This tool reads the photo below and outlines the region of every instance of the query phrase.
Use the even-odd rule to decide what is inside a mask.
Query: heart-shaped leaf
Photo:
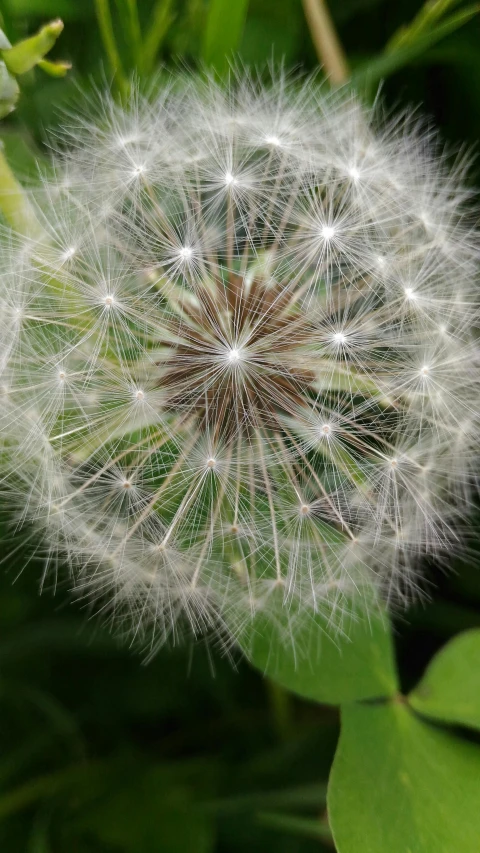
[[[345,617],[341,634],[335,633],[327,620],[318,615],[312,617],[306,614],[291,632],[287,625],[288,614],[284,605],[279,601],[279,614],[277,619],[259,613],[240,638],[239,642],[251,663],[271,678],[292,692],[320,703],[335,704],[353,700],[391,696],[397,689],[392,639],[387,618],[378,613]]]
[[[422,679],[409,697],[409,703],[423,715],[445,722],[480,728],[480,629],[473,629],[460,634],[453,639],[433,658]]]
[[[461,853],[478,853],[480,834],[480,747],[462,740],[418,718],[402,700],[379,704],[358,704],[346,706],[342,711],[342,730],[329,784],[328,801],[330,822],[338,853]]]

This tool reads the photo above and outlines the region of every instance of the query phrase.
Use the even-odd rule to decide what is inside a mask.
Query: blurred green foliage
[[[138,66],[139,54],[147,54],[147,66],[160,63],[197,65],[200,60],[216,60],[222,65],[233,49],[245,64],[265,65],[269,60],[284,61],[287,66],[307,70],[315,69],[317,61],[300,0],[250,0],[247,7],[245,0],[138,0],[139,25],[144,36],[142,51],[135,47],[127,21],[128,0],[110,0],[113,26],[125,72]],[[475,16],[440,40],[429,38],[407,61],[374,82],[376,88],[381,81],[384,101],[391,106],[400,103],[421,104],[424,112],[431,115],[448,139],[474,142],[480,134],[480,62],[479,57],[480,17]],[[50,17],[61,16],[67,26],[51,57],[69,60],[75,68],[68,81],[45,80],[39,71],[23,82],[24,95],[12,123],[21,123],[38,141],[44,138],[44,131],[59,122],[60,107],[74,95],[78,80],[82,86],[111,79],[111,72],[96,19],[96,0],[2,0],[0,7],[6,32],[12,42],[31,33]],[[338,0],[329,4],[354,73],[377,60],[394,37],[406,36],[402,29],[414,20],[422,6],[419,0],[403,0],[398,4],[386,0]],[[430,22],[430,34],[437,27],[474,9],[474,4],[449,1],[450,9],[439,22]]]
[[[67,587],[37,595],[42,562],[32,559],[21,572],[27,551],[21,548],[1,565],[0,591],[0,849],[13,853],[239,853],[244,850],[301,853],[333,849],[325,820],[326,786],[339,734],[338,710],[294,697],[258,673],[234,652],[233,661],[205,643],[192,648],[164,649],[145,667],[137,652],[119,644],[69,597]],[[336,0],[330,6],[355,76],[371,96],[382,81],[382,98],[388,109],[413,102],[433,118],[447,140],[475,143],[480,133],[480,19],[466,13],[471,4],[445,3],[449,15],[465,14],[465,24],[433,38],[432,21],[420,48],[412,49],[412,20],[423,35],[419,0]],[[137,21],[131,0],[111,0],[112,27],[118,46],[118,61],[125,77],[136,67],[145,72],[164,64],[211,62],[222,72],[233,49],[246,64],[264,64],[272,59],[308,71],[316,67],[317,60],[299,0],[159,0],[139,0]],[[61,108],[77,96],[77,89],[112,80],[112,65],[101,37],[95,0],[3,0],[0,4],[2,25],[12,43],[34,32],[50,18],[63,17],[66,30],[50,55],[70,61],[74,70],[67,80],[48,79],[35,69],[23,77],[19,109],[2,123],[2,136],[10,163],[21,176],[33,177],[36,157],[45,157],[45,131],[61,122]],[[475,553],[444,577],[435,566],[425,566],[432,583],[432,601],[399,615],[394,629],[403,693],[412,689],[439,646],[462,629],[480,627],[480,575]],[[350,711],[334,773],[341,773],[344,752],[354,750],[360,768],[371,755],[372,749],[362,754],[359,744],[368,742],[370,720],[359,719],[363,711]],[[382,725],[394,732],[407,772],[432,774],[402,747],[396,713],[379,708]],[[358,781],[350,779],[352,801],[362,816],[362,832],[371,833],[372,805]],[[440,690],[441,719],[465,722],[435,682],[435,671],[449,665],[449,657],[427,672],[426,683]],[[438,749],[451,750],[447,735],[438,734]],[[4,532],[4,553],[10,555],[9,533]],[[479,735],[472,731],[457,737],[477,741]],[[422,681],[414,699],[422,706]],[[385,808],[379,792],[373,808]],[[365,727],[363,740],[350,733]],[[385,850],[398,849],[385,837]],[[450,853],[464,853],[461,844]]]

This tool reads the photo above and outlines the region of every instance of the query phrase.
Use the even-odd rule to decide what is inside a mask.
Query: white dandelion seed
[[[174,80],[145,99],[134,91],[127,108],[103,97],[101,110],[70,118],[63,149],[35,199],[46,237],[32,242],[14,235],[5,238],[0,285],[0,456],[2,487],[21,522],[33,521],[43,532],[50,554],[67,557],[75,590],[152,649],[188,629],[195,635],[213,631],[229,642],[259,613],[286,626],[285,636],[292,637],[308,611],[323,614],[334,630],[353,602],[406,602],[419,589],[418,557],[458,547],[460,522],[470,501],[479,442],[478,239],[471,222],[464,156],[452,167],[407,114],[383,126],[349,94],[323,93],[309,80],[302,84],[281,76],[268,87],[248,75],[223,90],[216,84]]]

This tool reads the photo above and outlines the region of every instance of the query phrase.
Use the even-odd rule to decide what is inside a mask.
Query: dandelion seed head
[[[128,106],[105,96],[64,130],[65,143],[36,197],[45,236],[34,241],[4,234],[0,282],[1,472],[3,491],[10,496],[16,524],[33,523],[43,535],[49,554],[65,555],[74,591],[153,652],[165,641],[212,633],[229,646],[259,614],[281,626],[287,644],[312,613],[321,615],[334,633],[352,608],[405,605],[421,588],[419,557],[456,551],[475,482],[480,426],[478,242],[465,181],[465,158],[451,165],[414,118],[404,115],[389,122],[344,93],[323,91],[280,74],[269,86],[246,72],[223,90],[215,81],[174,80],[141,98],[134,85]]]

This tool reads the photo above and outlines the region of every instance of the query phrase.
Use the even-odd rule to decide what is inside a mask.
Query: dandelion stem
[[[320,62],[324,67],[333,86],[342,85],[349,79],[350,73],[347,61],[328,9],[325,0],[302,0],[304,8],[305,15],[313,42]]]

